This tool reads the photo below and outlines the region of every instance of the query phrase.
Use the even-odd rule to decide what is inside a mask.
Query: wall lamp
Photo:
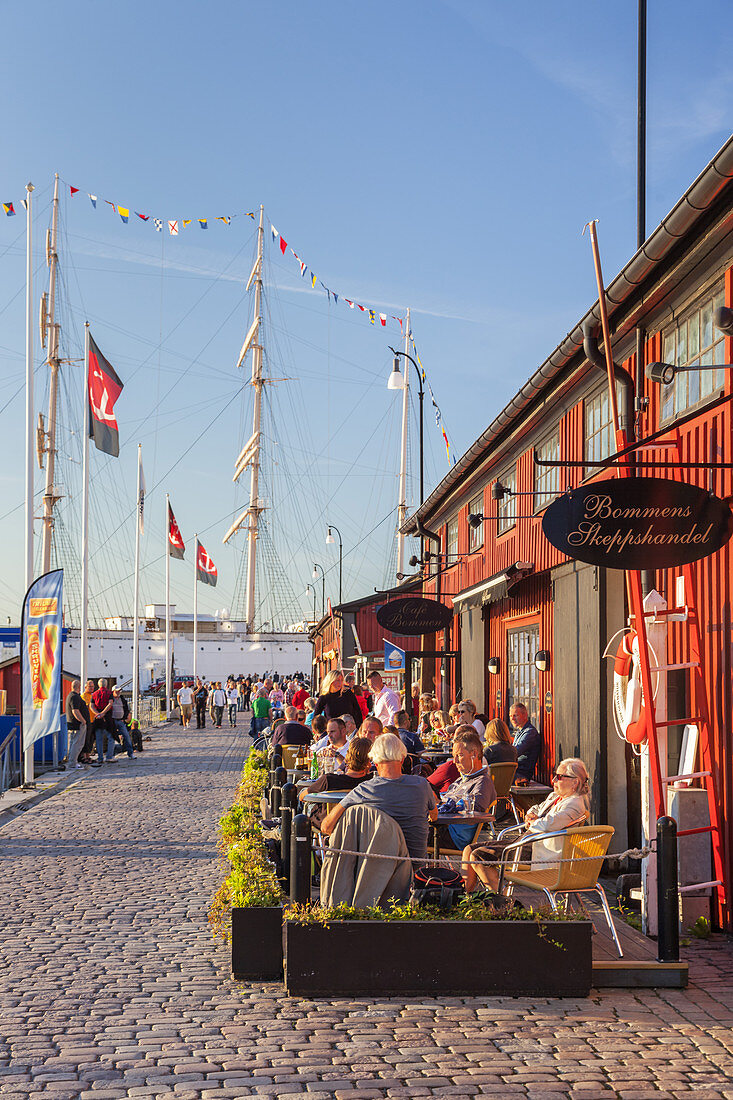
[[[498,674],[500,670],[500,661],[499,657],[489,657],[487,665],[489,674]]]
[[[697,372],[722,369],[733,369],[733,364],[719,364],[701,365],[681,367],[671,363],[655,362],[647,365],[645,369],[646,376],[652,381],[659,384],[670,385],[677,373],[693,371]],[[729,337],[733,335],[733,309],[726,307],[720,307],[715,312],[714,321],[715,327]]]
[[[645,369],[646,376],[653,382],[668,385],[672,383],[676,374],[692,372],[715,371],[721,369],[733,369],[733,364],[719,364],[678,366],[674,364],[661,362],[648,363]]]
[[[544,673],[550,671],[551,662],[549,650],[541,650],[536,653],[534,660],[534,663],[537,670]]]

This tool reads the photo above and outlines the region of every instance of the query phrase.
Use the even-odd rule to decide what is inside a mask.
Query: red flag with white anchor
[[[88,384],[88,397],[90,413],[90,426],[89,435],[98,449],[114,457],[119,457],[119,430],[113,407],[123,388],[123,384],[113,368],[100,351],[90,334],[89,339]]]
[[[175,558],[184,559],[185,546],[172,509],[169,503],[168,508],[168,548],[170,556]]]
[[[216,587],[218,576],[216,567],[201,543],[199,541],[196,566],[198,581]]]

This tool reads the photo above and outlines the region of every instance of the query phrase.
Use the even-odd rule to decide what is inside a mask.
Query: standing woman
[[[325,676],[321,686],[322,694],[318,697],[314,711],[315,715],[323,715],[327,720],[340,717],[347,713],[351,715],[357,728],[362,724],[362,713],[358,702],[352,691],[344,686],[343,673],[339,670],[331,670]]]

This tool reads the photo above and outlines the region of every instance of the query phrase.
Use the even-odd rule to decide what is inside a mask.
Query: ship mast
[[[261,204],[259,222],[257,256],[254,286],[255,291],[254,318],[253,324],[257,326],[252,347],[252,372],[251,383],[254,389],[254,400],[252,450],[250,462],[250,499],[248,513],[246,604],[245,616],[248,633],[252,633],[254,629],[255,600],[256,558],[260,508],[259,499],[260,441],[261,408],[263,383],[262,374],[261,315],[263,250],[264,240],[264,209]]]
[[[224,537],[224,545],[245,525],[248,535],[247,552],[246,606],[245,611],[246,629],[250,633],[254,632],[255,601],[256,559],[259,515],[263,508],[259,498],[260,447],[260,433],[262,390],[265,383],[262,374],[262,347],[260,334],[262,301],[262,277],[264,233],[264,207],[261,205],[258,234],[257,256],[247,284],[247,292],[254,282],[255,291],[254,308],[254,318],[245,338],[236,367],[241,366],[248,352],[252,350],[252,368],[251,383],[254,389],[253,433],[236,460],[233,481],[236,482],[246,469],[250,467],[250,494],[249,505],[233,523]]]
[[[56,278],[58,262],[57,246],[59,177],[57,173],[55,179],[50,236],[47,240],[47,261],[49,268],[48,310],[44,294],[41,306],[41,340],[44,347],[48,344],[47,364],[50,372],[48,431],[44,431],[43,416],[39,413],[38,438],[38,454],[39,466],[43,469],[43,455],[46,454],[45,489],[43,499],[42,563],[41,574],[49,572],[51,567],[51,548],[54,525],[54,508],[60,497],[54,484],[55,474],[57,406],[59,359],[59,326],[55,321]]]

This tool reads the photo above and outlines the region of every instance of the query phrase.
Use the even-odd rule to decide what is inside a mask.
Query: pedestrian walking
[[[221,682],[217,680],[212,696],[213,715],[216,728],[221,728],[223,715],[227,700],[226,695],[221,686]]]

